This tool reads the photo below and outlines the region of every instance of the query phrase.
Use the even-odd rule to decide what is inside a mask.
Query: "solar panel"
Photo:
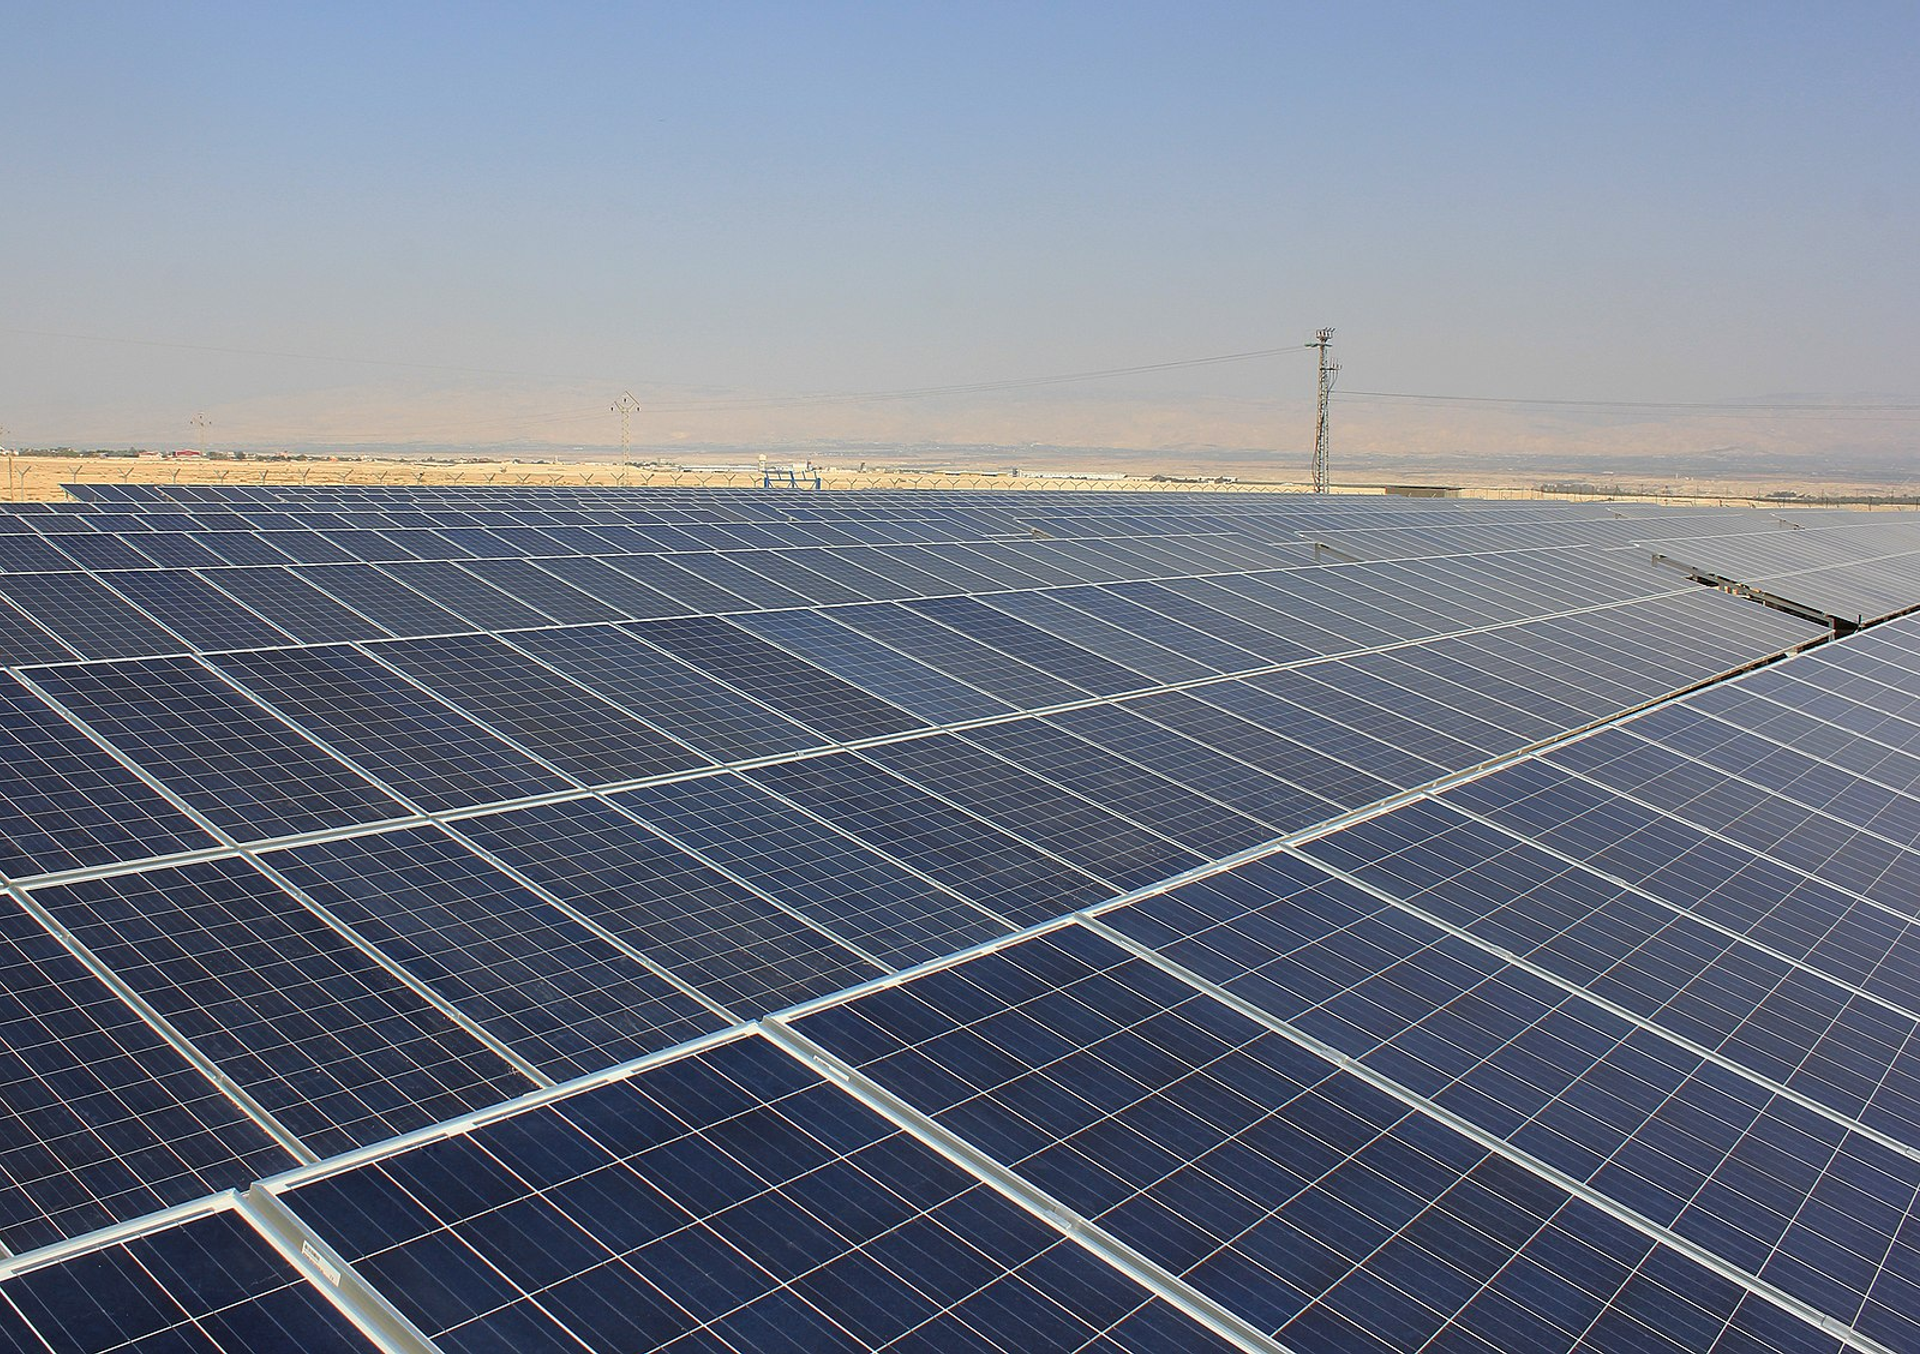
[[[47,1348],[83,1354],[170,1349],[212,1350],[236,1353],[284,1347],[321,1354],[359,1354],[377,1347],[231,1207],[203,1213],[167,1229],[105,1243],[60,1261],[0,1277],[0,1336],[18,1349]]]
[[[352,1172],[281,1187],[277,1197],[328,1237],[357,1271],[400,1295],[403,1313],[443,1348],[698,1348],[933,1348],[968,1346],[1103,1350],[1136,1348],[1135,1336],[1188,1349],[1224,1348],[1216,1338],[773,1048],[750,1037]]]
[[[1653,565],[1648,541],[1705,539],[1781,578],[1883,566],[1875,587],[1898,591],[1894,524],[1860,533],[1733,514],[1610,514],[1566,505],[1049,492],[931,494],[122,486],[0,518],[60,557],[50,573],[0,573],[17,634],[0,810],[11,915],[0,1072],[17,1125],[0,1144],[0,1244],[0,1330],[76,1345],[362,1340],[441,1347],[1195,1349],[1822,1349],[1910,1345],[1920,1084],[1907,1053],[1920,1009],[1909,901],[1920,876],[1920,638],[1898,621],[1730,678],[1831,630]],[[140,1335],[110,1331],[74,1277],[114,1272],[144,1239]],[[220,1230],[227,1296],[176,1282],[160,1255]]]
[[[264,838],[401,815],[406,811],[397,801],[188,658],[157,658],[128,663],[37,669],[33,683],[214,826],[245,839]]]
[[[705,758],[601,697],[487,635],[387,642],[375,650],[381,661],[410,676],[488,728],[494,729],[583,784],[604,784],[644,778],[708,764]]]
[[[36,889],[31,898],[291,1133],[318,1155],[336,1153],[448,1118],[530,1089],[528,1080],[381,965],[245,862],[223,860]]]

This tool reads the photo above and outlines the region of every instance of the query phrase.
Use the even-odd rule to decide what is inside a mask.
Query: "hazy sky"
[[[632,388],[642,399],[939,385],[1112,367],[1272,347],[1335,324],[1348,388],[1503,396],[1720,401],[1784,394],[1919,400],[1920,6],[1904,3],[1507,5],[1069,4],[216,4],[11,0],[0,16],[6,75],[0,90],[0,422],[29,444],[108,436],[178,439],[198,407],[295,424],[336,404],[404,411],[415,398],[453,427],[478,375],[36,336],[23,331],[511,372],[522,423]],[[1075,399],[1253,398],[1311,387],[1304,357],[1072,389]]]

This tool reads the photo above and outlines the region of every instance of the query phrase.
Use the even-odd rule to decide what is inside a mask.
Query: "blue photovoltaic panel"
[[[280,1196],[444,1349],[811,1350],[1203,1351],[1224,1348],[1218,1340],[1054,1231],[759,1039],[747,1037],[411,1152],[287,1190]]]
[[[0,663],[9,666],[28,663],[66,661],[78,655],[7,601],[0,600]]]
[[[379,645],[372,652],[451,701],[471,717],[505,735],[584,784],[606,784],[655,776],[708,764],[708,760],[621,709],[488,635],[442,639],[403,641]]]
[[[33,899],[307,1146],[322,1155],[390,1137],[532,1089],[522,1075],[252,867],[238,860],[223,860],[36,890]]]
[[[754,552],[747,562],[755,572],[798,594],[814,605],[826,605],[873,600],[872,594],[816,571],[808,565],[808,561],[817,560],[825,551],[762,550]]]
[[[1268,659],[1200,630],[1153,609],[1147,601],[1132,599],[1107,586],[1057,589],[1047,595],[1093,617],[1222,672],[1237,672],[1266,666]]]
[[[750,609],[807,605],[808,598],[780,584],[751,568],[746,558],[736,554],[695,552],[673,557],[671,563],[674,568],[685,571],[706,584],[712,584],[744,599]],[[723,607],[718,609],[726,610],[741,609]]]
[[[95,579],[82,573],[0,576],[0,594],[43,625],[84,658],[111,658],[182,652],[191,647]]]
[[[236,1185],[294,1164],[290,1155],[35,921],[10,903],[0,913],[0,1243],[17,1253]]]
[[[319,643],[388,637],[388,632],[307,582],[300,571],[269,566],[208,571],[202,578],[258,613],[301,643]]]
[[[1003,933],[1008,927],[966,901],[733,774],[671,783],[616,795],[613,800],[712,863],[732,873],[847,944],[891,967],[906,966]]]
[[[1097,696],[1112,695],[1159,685],[1154,679],[1039,629],[971,597],[922,600],[905,604],[911,609]]]
[[[835,620],[898,650],[951,677],[1018,709],[1039,708],[1087,699],[1087,692],[919,613],[902,604],[884,603],[872,606],[837,608],[830,613]]]
[[[673,972],[713,1000],[748,1017],[847,987],[874,975],[877,967],[805,920],[674,847],[638,823],[597,800],[577,800],[462,820],[456,830]]]
[[[680,613],[718,614],[752,609],[752,604],[744,598],[677,565],[671,560],[661,555],[639,554],[607,556],[602,561],[611,567],[632,577],[676,602]]]
[[[0,571],[9,574],[32,573],[52,573],[72,569],[75,561],[48,542],[34,535],[22,533],[8,533],[0,536]]]
[[[514,1051],[557,1079],[598,1070],[701,1034],[724,1023],[718,1016],[634,958],[432,827],[295,848],[265,856],[267,863]]]
[[[734,618],[737,626],[794,652],[815,665],[880,696],[928,721],[944,724],[1010,713],[1013,707],[846,626],[835,619],[850,614],[843,609],[831,613],[807,610],[790,610],[749,614]]]
[[[1070,928],[801,1019],[798,1028],[1072,1208],[1292,1348],[1383,1351],[1418,1348],[1456,1327],[1481,1348],[1679,1350],[1703,1349],[1742,1312],[1743,1290],[1509,1161],[1121,950]],[[1797,1319],[1775,1311],[1772,1323],[1792,1331]]]
[[[567,788],[567,780],[352,648],[330,647],[223,655],[214,664],[372,776],[430,812],[506,800]]]
[[[1643,1027],[1401,912],[1301,865],[1266,867],[1224,894],[1207,881],[1108,915],[1105,920],[1258,1006],[1640,1213],[1899,1347],[1912,1343],[1920,1327],[1893,1314],[1920,1274],[1920,1252],[1897,1237],[1920,1176],[1909,1157],[1787,1099],[1763,1080],[1710,1061],[1678,1043],[1659,1023]],[[1746,1196],[1754,1180],[1766,1181],[1764,1210]],[[1720,968],[1737,974],[1739,958],[1726,955]],[[1857,1054],[1871,1045],[1857,1036],[1846,1041]],[[1740,1060],[1742,1049],[1730,1042],[1719,1051]],[[1782,1011],[1766,1029],[1779,1038]]]
[[[750,773],[752,778],[1002,917],[1022,925],[1073,910],[1112,895],[1114,888],[967,812],[948,805],[856,755],[840,754],[762,768]]]
[[[1254,767],[1245,762],[1136,713],[1137,701],[1121,705],[1086,707],[1049,716],[1047,722],[1083,738],[1108,751],[1158,769],[1169,778],[1228,805],[1279,834],[1331,817],[1339,808],[1332,801]]]
[[[1270,727],[1236,716],[1188,692],[1168,692],[1129,702],[1127,709],[1339,806],[1351,809],[1383,798],[1405,787],[1339,760],[1316,747],[1276,734]]]
[[[1257,656],[1260,661],[1253,667],[1295,661],[1313,656],[1317,649],[1218,609],[1193,595],[1176,580],[1170,583],[1140,582],[1113,585],[1111,592]],[[1215,588],[1199,594],[1232,606],[1231,594]]]
[[[1249,848],[1274,835],[1267,827],[1132,760],[1128,760],[1069,733],[1047,719],[1025,719],[967,730],[965,739],[1039,774],[1071,787],[1103,805],[1213,858]]]
[[[416,636],[470,633],[475,626],[387,574],[367,564],[342,564],[307,567],[298,571],[301,578],[394,635]]]
[[[67,533],[60,538],[57,549],[75,564],[90,572],[151,568],[151,561],[116,536],[99,534]],[[57,563],[52,569],[63,569],[71,566]]]
[[[0,1339],[16,1350],[54,1350],[69,1354],[159,1354],[164,1351],[246,1354],[273,1349],[298,1350],[305,1354],[364,1354],[376,1347],[233,1210],[222,1210],[0,1279]]]
[[[1920,934],[1913,934],[1912,917],[1854,896],[1816,878],[1535,760],[1450,791],[1443,799],[1643,891],[1672,909],[1697,916],[1732,935],[1748,938],[1791,960],[1909,1010],[1920,1011]],[[1642,927],[1671,924],[1650,911]]]
[[[120,1048],[166,1034],[321,1152],[387,1135],[807,1000],[806,1026],[940,1122],[1007,1160],[1013,1194],[1044,1189],[1292,1349],[1827,1349],[1850,1328],[1904,1349],[1920,1302],[1909,1228],[1920,1134],[1920,971],[1909,903],[1920,878],[1920,624],[1883,626],[1315,838],[1328,818],[1758,659],[1820,628],[1647,566],[1669,541],[1711,540],[1729,566],[1899,601],[1911,524],[1622,506],[1071,492],[817,495],[773,491],[112,485],[0,514],[22,564],[45,537],[89,572],[0,573],[0,595],[34,593],[83,656],[208,651],[231,657],[31,668],[9,726],[24,759],[0,799],[16,879],[155,1022],[87,1036],[62,1002],[92,990],[59,946],[13,983],[50,1022],[56,1109],[98,1073],[156,1119]],[[506,1167],[556,1214],[504,1198],[440,1211],[415,1177],[353,1203],[377,1230],[419,1205],[433,1225],[380,1247],[384,1286],[449,1348],[641,1347],[654,1312],[670,1312],[677,1349],[800,1344],[1120,1349],[1196,1347],[1184,1318],[1152,1301],[1094,1314],[1057,1246],[918,1318],[922,1260],[892,1264],[898,1229],[853,1235],[859,1195],[835,1175],[831,1205],[795,1214],[762,1188],[640,1243],[658,1259],[706,1226],[755,1274],[735,1291],[719,1262],[650,1269],[570,1233],[633,1223],[598,1192],[610,1158],[546,1191],[541,1142]],[[197,1167],[193,1185],[110,1189],[94,1149],[37,1110],[14,1175],[63,1153],[24,1213],[48,1240],[284,1164]],[[705,1117],[659,1190],[704,1189],[756,1166],[725,1125],[789,1094],[757,1063],[740,1109]],[[834,992],[1104,900],[1130,886],[1144,899],[1102,914],[1140,958],[1074,926],[833,1005]],[[158,866],[152,855],[214,849],[126,766],[133,764],[260,854]],[[0,645],[24,660],[72,658],[46,627],[0,601]],[[190,1302],[139,1347],[225,1339]],[[1220,856],[1304,829],[1296,853],[1206,872]],[[32,701],[36,677],[123,758]],[[790,1273],[820,1231],[833,1228],[833,1259]],[[482,1147],[457,1183],[481,1186],[501,1152]],[[538,1110],[448,1140],[464,1151]],[[204,1081],[163,1039],[154,1063]],[[1308,656],[1406,639],[1391,650],[1309,662]],[[0,1052],[41,1048],[17,1021]],[[391,830],[417,804],[442,825]],[[1197,991],[1219,983],[1259,1021]],[[0,1330],[34,1338],[0,1299]],[[816,1103],[852,1106],[830,1079]]]
[[[404,815],[404,807],[189,659],[167,658],[139,662],[40,669],[35,681],[117,748],[215,824],[243,838],[261,838]]]
[[[543,568],[523,560],[475,560],[462,565],[463,569],[533,607],[554,621],[565,624],[581,624],[627,619],[626,613],[615,606],[598,600]]]
[[[469,623],[456,629],[506,630],[551,624],[549,617],[457,565],[444,561],[387,562],[380,570]]]
[[[921,728],[923,721],[894,705],[837,678],[717,617],[691,617],[634,624],[631,632],[839,742]]]
[[[616,610],[623,618],[644,619],[686,614],[688,608],[662,593],[619,571],[600,559],[572,557],[540,559],[537,563],[540,568]]]
[[[1205,862],[1203,856],[1134,821],[955,736],[946,735],[881,746],[866,754],[868,758],[961,808],[999,826],[1125,891],[1177,874]]]
[[[233,565],[259,565],[292,563],[292,557],[274,547],[262,534],[249,531],[229,529],[196,533],[192,538]]]
[[[516,647],[619,704],[688,745],[722,761],[746,760],[822,746],[825,738],[757,700],[614,626],[594,626],[519,632],[508,639]]]
[[[33,695],[9,684],[0,687],[0,872],[15,878],[209,846],[214,839],[144,782]]]
[[[254,648],[286,644],[291,637],[191,573],[183,571],[146,571],[115,574],[110,585],[150,614],[161,618],[194,649],[209,651]]]
[[[1028,591],[997,594],[982,599],[994,608],[1144,674],[1163,684],[1214,676],[1216,670],[1193,657],[1171,649],[1068,605],[1062,594],[1054,591]]]

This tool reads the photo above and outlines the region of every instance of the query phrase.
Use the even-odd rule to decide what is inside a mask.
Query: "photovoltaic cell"
[[[1162,683],[1179,682],[1216,675],[1215,668],[1074,608],[1051,591],[1030,591],[996,594],[984,599],[989,605],[1071,643],[1122,664]]]
[[[965,810],[1008,831],[1124,891],[1163,879],[1203,863],[1207,858],[1054,782],[1041,778],[957,736],[938,736],[882,746],[867,754],[869,759]]]
[[[836,617],[847,613],[801,610],[754,613],[736,617],[734,623],[765,640],[783,646],[817,666],[932,722],[947,723],[1011,713],[1012,707],[839,622]]]
[[[885,603],[876,605],[835,609],[830,613],[835,620],[924,663],[1015,708],[1027,710],[1088,699],[1088,692],[914,611],[903,604]]]
[[[451,562],[443,561],[388,562],[381,570],[446,610],[461,617],[467,624],[450,628],[456,630],[506,630],[550,624],[552,618]]]
[[[365,564],[311,566],[298,571],[301,578],[396,636],[415,636],[471,633],[474,625],[380,570]]]
[[[524,560],[478,560],[459,566],[535,608],[554,621],[566,624],[592,623],[625,619],[626,613],[612,605],[598,600],[544,569]]]
[[[686,614],[687,608],[682,604],[598,559],[572,557],[540,559],[537,563],[540,568],[616,610],[622,618],[643,619]]]
[[[214,570],[201,578],[261,615],[301,643],[319,643],[387,637],[389,632],[307,583],[299,571],[269,566]]]
[[[0,663],[9,666],[29,663],[66,661],[78,656],[73,651],[17,608],[4,600],[0,600]]]
[[[1105,750],[1043,719],[1029,719],[985,726],[966,732],[965,739],[1038,774],[1079,790],[1088,797],[1210,857],[1231,854],[1271,837],[1270,829],[1139,764]]]
[[[1158,684],[1144,675],[1050,634],[972,598],[946,598],[907,603],[910,608],[1095,695],[1111,695],[1145,688]]]
[[[288,643],[290,636],[192,574],[182,571],[148,571],[116,574],[110,585],[150,614],[164,617],[168,627],[185,639],[192,648],[204,651],[263,647]]]
[[[96,579],[77,573],[0,576],[0,593],[52,632],[84,658],[116,658],[182,652],[191,646],[140,612]]]

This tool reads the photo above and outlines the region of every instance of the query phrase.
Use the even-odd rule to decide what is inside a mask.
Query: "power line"
[[[1595,400],[1480,396],[1355,390],[1343,392],[1343,398],[1514,407],[1538,406],[1604,410],[1637,411],[1641,410],[1706,412],[1758,416],[1787,413],[1920,412],[1920,403],[1802,402],[1794,403],[1724,403],[1653,401]]]
[[[1263,359],[1312,349],[1314,344],[1302,344],[1237,353],[1046,376],[862,392],[807,394],[782,397],[756,397],[677,404],[657,404],[650,407],[656,412],[686,412],[799,407],[876,402],[947,395],[994,392]]]

